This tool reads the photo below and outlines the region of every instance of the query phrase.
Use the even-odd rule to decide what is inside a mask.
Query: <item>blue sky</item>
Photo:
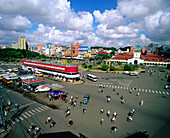
[[[152,43],[156,43],[160,45],[170,45],[170,26],[169,28],[170,20],[170,1],[164,0],[24,0],[24,5],[22,0],[13,1],[9,0],[1,0],[0,9],[0,46],[6,45],[10,45],[14,42],[18,42],[18,37],[25,36],[26,40],[29,44],[29,46],[36,46],[40,44],[44,46],[49,42],[57,45],[57,44],[69,46],[77,42],[78,42],[82,45],[95,46],[114,47],[118,48],[123,47],[130,45],[135,46],[135,45],[146,46]]]

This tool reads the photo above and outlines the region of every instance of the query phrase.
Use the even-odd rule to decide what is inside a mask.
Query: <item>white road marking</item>
[[[95,85],[98,86],[98,84]]]
[[[138,90],[141,91],[141,89]]]
[[[117,87],[116,85],[115,88]]]
[[[128,87],[127,88],[128,90]]]
[[[36,111],[32,109],[33,112],[36,113],[38,113]]]
[[[128,85],[127,87],[129,87],[132,81],[133,80],[131,80]]]
[[[35,114],[30,111],[27,112],[31,113],[33,115]]]
[[[20,108],[25,107],[32,104],[36,103],[37,102],[34,102],[30,103],[20,106]],[[10,111],[18,110],[15,108],[11,110]]]
[[[108,87],[108,85],[105,86]]]
[[[167,95],[169,95],[168,91],[167,93],[166,91]]]
[[[106,86],[104,85],[103,85],[104,87]]]
[[[44,105],[43,107],[45,108],[49,108],[49,107]]]
[[[22,120],[25,120],[20,116],[19,118]]]
[[[154,91],[157,93],[158,93],[158,91]]]
[[[122,89],[122,86],[119,88]]]
[[[114,88],[114,86],[111,87]]]
[[[38,108],[39,110],[44,111],[44,110],[39,107]]]
[[[164,96],[165,94],[165,92],[163,91]]]
[[[150,89],[149,92],[151,92]]]
[[[147,92],[147,89],[144,90]]]
[[[125,87],[124,88],[125,90]]]
[[[160,90],[159,92],[161,94],[162,94]]]
[[[14,124],[16,123],[12,121],[12,124]]]
[[[21,115],[25,118],[26,118],[28,117],[23,114]]]
[[[41,111],[35,108],[36,111],[41,112]]]
[[[119,90],[119,85],[118,88]]]
[[[30,117],[32,116],[26,112],[24,113]]]
[[[112,85],[108,86],[111,87],[111,86]]]
[[[14,119],[18,122],[20,121],[16,118]]]
[[[144,89],[141,90],[144,91]]]

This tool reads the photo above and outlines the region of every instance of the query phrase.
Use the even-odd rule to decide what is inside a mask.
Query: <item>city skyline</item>
[[[29,42],[29,46],[45,45],[50,42],[50,43],[69,46],[77,42],[78,42],[82,45],[97,46],[114,47],[118,48],[123,47],[130,45],[134,46],[135,45],[146,46],[152,43],[156,43],[160,45],[170,45],[170,30],[169,26],[170,22],[170,2],[165,0],[143,0],[139,1],[133,0],[92,0],[94,1],[86,0],[49,0],[51,1],[43,0],[31,0],[22,2],[22,0],[13,1],[7,0],[2,0],[0,7],[0,45],[10,45],[17,42],[19,37],[25,37],[27,42]]]

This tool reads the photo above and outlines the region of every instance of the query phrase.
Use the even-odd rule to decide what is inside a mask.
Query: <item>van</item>
[[[51,90],[52,89],[44,85],[40,85],[35,88],[35,92],[47,92]]]

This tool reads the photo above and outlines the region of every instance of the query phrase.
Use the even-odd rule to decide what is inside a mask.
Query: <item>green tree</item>
[[[109,68],[108,65],[102,65],[102,70],[106,70],[105,71]]]
[[[87,65],[84,65],[83,68],[87,68]]]
[[[122,62],[118,62],[119,67],[121,64],[122,66]]]
[[[92,69],[92,65],[88,65],[88,68],[91,69]]]
[[[87,64],[83,63],[82,66],[86,65]]]
[[[125,64],[124,66],[124,70],[127,71],[132,71],[133,69],[131,65]]]
[[[100,65],[101,65],[101,61],[98,61],[97,64]]]
[[[115,71],[115,67],[114,66],[110,66],[110,71]]]

